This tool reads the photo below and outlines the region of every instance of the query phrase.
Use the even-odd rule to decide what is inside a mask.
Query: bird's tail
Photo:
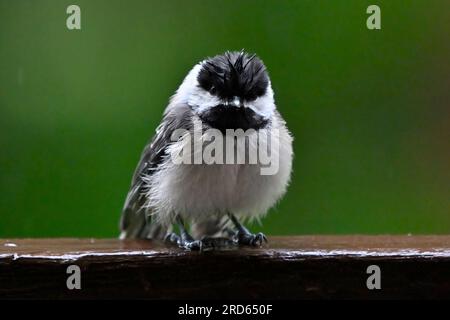
[[[121,227],[120,239],[150,239],[163,240],[168,232],[168,228],[161,225],[155,222],[152,222],[150,217],[148,217],[144,212],[131,213],[135,216],[129,224],[125,227]]]
[[[145,206],[145,199],[144,195],[140,193],[141,185],[137,185],[131,189],[125,202],[120,223],[120,228],[121,232],[119,238],[122,239],[155,239],[160,240],[164,239],[168,232],[168,227],[162,225],[153,220],[149,212],[150,209]]]

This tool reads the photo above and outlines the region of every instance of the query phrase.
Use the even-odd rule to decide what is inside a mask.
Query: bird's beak
[[[234,97],[229,103],[229,105],[235,107],[239,109],[243,109],[244,108],[244,104],[243,103],[238,97]]]

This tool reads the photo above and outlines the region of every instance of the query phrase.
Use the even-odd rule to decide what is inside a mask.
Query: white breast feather
[[[293,153],[292,146],[292,137],[285,126],[284,121],[274,115],[271,126],[278,129],[280,142],[279,155],[279,171],[274,175],[260,175],[260,165],[250,164],[174,164],[168,156],[159,169],[153,175],[146,177],[147,187],[147,204],[155,219],[166,226],[174,222],[174,217],[178,214],[188,221],[197,222],[207,219],[216,215],[223,215],[229,212],[241,218],[257,218],[263,216],[284,194],[290,179]],[[184,148],[182,142],[178,142],[171,145],[172,150]],[[250,142],[250,148],[257,149],[256,137],[251,137]]]

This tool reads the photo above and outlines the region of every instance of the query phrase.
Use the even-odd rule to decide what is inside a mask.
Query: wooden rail
[[[82,298],[221,299],[250,299],[257,298],[280,299],[355,298],[360,299],[399,298],[450,298],[450,236],[296,236],[292,237],[269,237],[270,245],[255,249],[248,248],[200,252],[187,252],[158,242],[146,241],[127,241],[95,239],[0,239],[0,298],[59,298],[63,299]],[[81,289],[68,289],[66,280],[77,272],[67,269],[72,265],[79,266]],[[367,281],[370,276],[373,289],[368,289]],[[382,289],[373,288],[374,283]]]

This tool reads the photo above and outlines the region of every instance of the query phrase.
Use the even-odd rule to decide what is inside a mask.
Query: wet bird
[[[211,239],[223,239],[228,244],[259,246],[267,239],[263,233],[252,234],[241,222],[251,220],[259,220],[285,193],[290,179],[293,155],[291,134],[276,107],[270,79],[264,63],[255,55],[242,51],[226,53],[205,59],[194,66],[170,100],[156,134],[144,149],[132,179],[131,187],[126,198],[120,225],[122,238],[164,239],[188,250],[201,250],[215,243]],[[271,156],[276,158],[277,163],[276,172],[269,174],[261,174],[262,163],[175,163],[171,155],[187,146],[186,139],[173,137],[177,129],[193,132],[195,127],[200,127],[200,135],[193,134],[188,144],[205,138],[206,132],[211,130],[225,137],[230,129],[246,131],[245,151],[233,147],[237,153],[258,153],[261,144],[257,137],[266,135],[276,138],[277,149],[271,150]],[[179,233],[173,232],[173,225],[178,227]],[[198,142],[203,146],[206,142],[202,140]]]

